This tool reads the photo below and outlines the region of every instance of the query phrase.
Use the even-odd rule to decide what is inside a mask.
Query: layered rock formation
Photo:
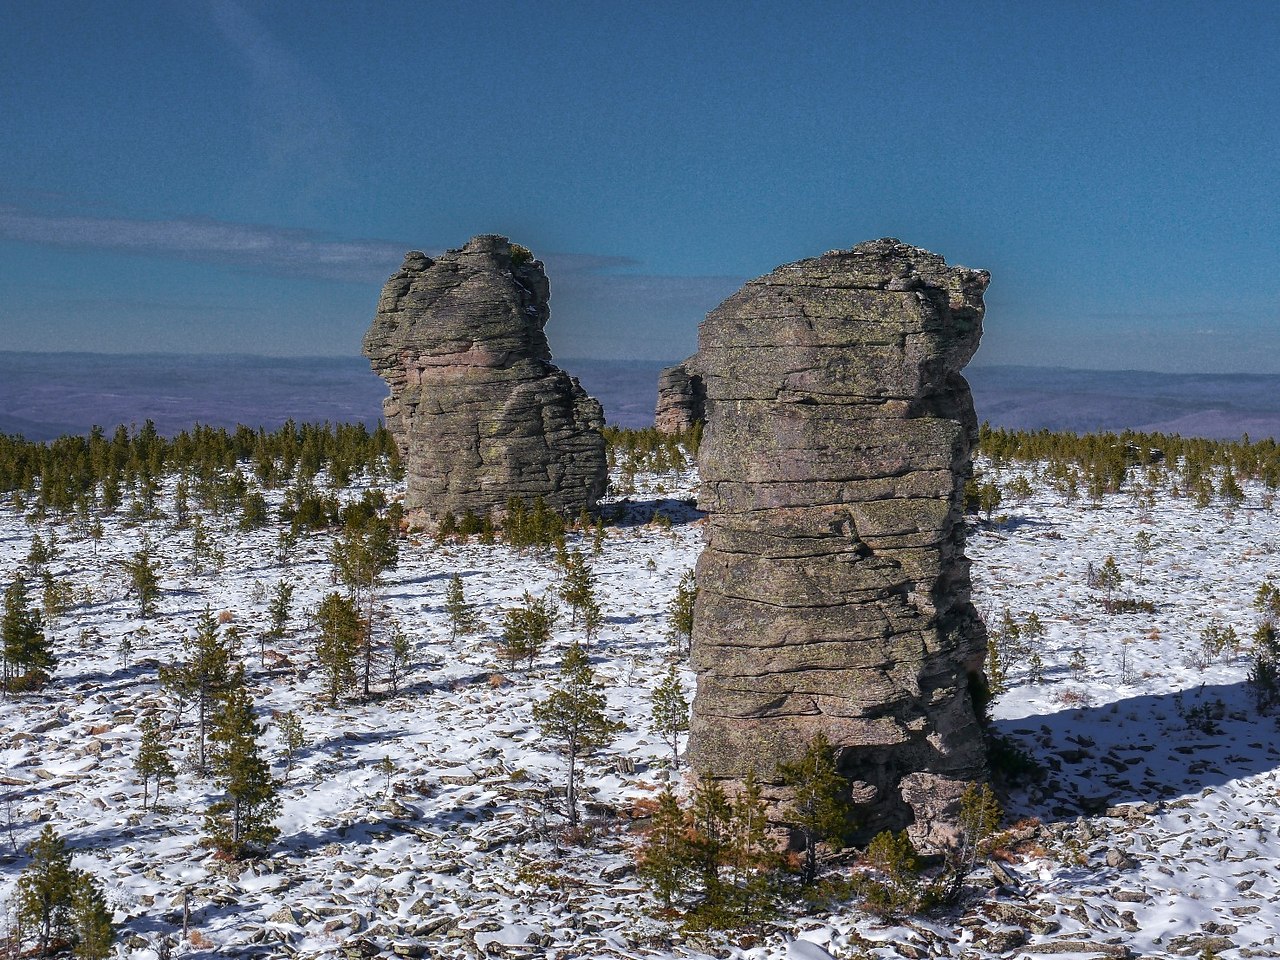
[[[659,372],[658,397],[655,415],[655,426],[660,431],[671,434],[686,432],[705,419],[705,387],[701,376],[696,370],[696,355]]]
[[[541,262],[502,236],[484,235],[435,259],[413,250],[383,288],[375,317],[364,339],[364,353],[392,391],[383,408],[387,426],[399,444],[406,470],[406,509],[411,517],[433,519],[472,511],[481,515],[502,511],[511,496],[530,501],[539,496],[563,514],[594,506],[608,482],[601,407],[575,380],[553,365],[544,327],[549,317],[549,284]]]
[[[706,421],[699,455],[702,507],[710,513],[708,543],[698,562],[693,654],[698,683],[689,751],[692,767],[716,778],[739,779],[753,766],[768,779],[822,731],[837,749],[839,770],[853,781],[854,799],[870,803],[870,826],[915,822],[915,838],[928,846],[945,842],[948,814],[963,782],[983,776],[985,747],[970,688],[981,690],[986,631],[970,601],[969,565],[964,555],[963,491],[977,430],[969,387],[959,373],[978,347],[988,273],[947,265],[941,257],[888,238],[778,268],[727,299],[701,325],[696,367],[706,383]]]

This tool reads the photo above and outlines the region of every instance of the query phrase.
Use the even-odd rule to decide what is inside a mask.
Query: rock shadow
[[[1026,790],[1031,811],[1047,821],[1101,813],[1112,805],[1166,801],[1197,795],[1206,789],[1222,787],[1230,781],[1280,770],[1280,746],[1275,745],[1276,719],[1257,715],[1249,687],[1242,682],[1208,685],[1172,692],[1137,696],[1098,705],[1065,706],[1053,712],[995,721],[992,729],[1026,752],[1044,770],[1044,781]]]
[[[683,525],[696,522],[706,516],[705,512],[698,510],[693,500],[666,498],[635,500],[627,498],[607,505],[602,505],[601,510],[609,525],[619,527],[633,527],[651,524],[659,517],[664,517],[673,525]]]

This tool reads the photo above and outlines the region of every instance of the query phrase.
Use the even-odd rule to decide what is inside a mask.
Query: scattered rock
[[[1113,847],[1107,850],[1105,857],[1106,862],[1109,867],[1120,870],[1129,870],[1134,868],[1138,865],[1135,860],[1117,848]]]
[[[981,914],[991,920],[1012,926],[1022,927],[1038,935],[1049,935],[1059,931],[1062,927],[1056,920],[1042,916],[1033,910],[1001,901],[990,901],[982,904],[979,908]]]
[[[1018,928],[1004,929],[978,928],[974,932],[974,943],[988,950],[998,953],[1002,953],[1016,949],[1024,945],[1028,940],[1028,931]]]
[[[1034,954],[1052,954],[1075,953],[1096,957],[1119,958],[1125,960],[1133,956],[1132,951],[1125,945],[1095,942],[1084,940],[1058,940],[1045,943],[1029,944],[1019,948],[1023,953]]]
[[[1119,902],[1140,903],[1146,903],[1151,900],[1151,896],[1147,893],[1143,891],[1120,889],[1116,889],[1111,892],[1112,899]]]
[[[1180,956],[1194,956],[1206,954],[1217,955],[1225,951],[1235,949],[1235,943],[1225,935],[1188,934],[1171,938],[1168,945],[1169,950],[1173,953]]]

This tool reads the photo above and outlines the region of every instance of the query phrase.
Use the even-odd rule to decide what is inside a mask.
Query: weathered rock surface
[[[986,632],[970,600],[969,566],[964,554],[963,491],[977,430],[971,395],[959,372],[979,345],[987,272],[947,266],[941,257],[889,238],[784,266],[748,284],[709,314],[701,327],[695,366],[706,384],[706,424],[700,449],[701,507],[709,512],[708,545],[698,561],[693,653],[698,682],[689,752],[693,768],[726,781],[742,778],[751,766],[771,778],[780,762],[795,760],[819,731],[838,749],[838,764],[860,798],[872,797],[872,828],[915,821],[913,840],[943,846],[960,783],[984,775],[984,742],[969,688],[981,681]]]
[[[435,259],[413,250],[384,286],[373,322],[364,339],[364,353],[392,391],[383,404],[387,427],[397,440],[406,468],[406,509],[412,516],[434,518],[471,511],[481,515],[503,510],[510,496],[530,501],[542,496],[553,509],[569,514],[594,505],[605,489],[607,477],[601,404],[584,392],[576,380],[554,366],[544,329],[549,317],[549,285],[542,263],[503,237],[485,234]]]
[[[671,434],[685,433],[705,419],[705,388],[701,375],[696,371],[696,355],[660,371],[658,383],[658,397],[655,418],[655,427],[660,431]]]

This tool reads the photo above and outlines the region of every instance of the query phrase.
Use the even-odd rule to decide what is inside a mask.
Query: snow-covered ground
[[[531,957],[733,956],[745,958],[903,956],[1198,954],[1209,936],[1225,957],[1277,956],[1280,847],[1273,830],[1280,760],[1273,720],[1255,718],[1243,681],[1248,664],[1197,660],[1201,629],[1214,617],[1247,638],[1254,626],[1251,600],[1262,578],[1275,575],[1280,520],[1261,507],[1258,489],[1232,515],[1166,497],[1145,508],[1126,495],[1068,505],[1041,485],[1026,504],[1006,504],[1007,520],[975,529],[970,538],[976,601],[994,627],[1007,607],[1017,621],[1034,611],[1043,622],[1043,682],[1030,684],[1026,662],[1010,666],[1009,689],[994,706],[995,725],[1044,766],[1048,779],[1011,799],[1010,814],[1043,823],[1010,882],[958,915],[894,926],[847,908],[826,916],[790,917],[758,943],[711,937],[687,940],[660,918],[631,868],[630,811],[672,776],[661,740],[648,731],[649,695],[668,663],[667,606],[701,546],[701,526],[687,506],[696,477],[641,477],[625,521],[611,527],[593,567],[606,624],[591,652],[613,714],[628,730],[585,764],[589,825],[566,833],[553,789],[564,785],[564,762],[541,740],[530,711],[554,680],[561,651],[582,634],[563,617],[553,645],[530,670],[507,670],[494,649],[503,609],[559,583],[552,556],[494,546],[408,542],[378,591],[381,606],[413,639],[413,662],[399,694],[328,709],[310,651],[315,634],[305,614],[332,587],[326,535],[303,538],[287,565],[276,563],[276,530],[215,535],[226,561],[220,570],[191,571],[191,535],[162,520],[131,527],[111,517],[99,551],[59,527],[60,556],[49,569],[74,585],[77,606],[53,626],[60,663],[48,689],[1,702],[0,899],[7,899],[24,860],[12,854],[50,821],[72,843],[78,865],[100,877],[116,910],[122,953],[141,958],[177,955]],[[173,660],[206,604],[242,629],[252,688],[282,777],[273,714],[294,710],[309,738],[285,785],[280,842],[263,861],[224,865],[199,844],[209,785],[182,771],[157,812],[145,812],[132,767],[143,716],[172,717],[156,668]],[[149,535],[163,564],[159,612],[139,621],[119,565]],[[272,587],[283,576],[297,585],[290,633],[260,666],[257,644]],[[1085,579],[1111,554],[1127,578],[1115,596],[1152,601],[1155,613],[1109,614]],[[34,528],[8,505],[0,509],[0,580],[7,581],[26,558]],[[452,639],[442,604],[449,578],[457,572],[485,622],[477,633]],[[178,766],[194,734],[186,725],[171,738]],[[1134,541],[1138,530],[1149,531],[1154,546],[1144,561]],[[656,503],[675,523],[645,523]],[[134,647],[127,667],[117,652],[126,634]],[[194,936],[180,938],[184,898]]]

